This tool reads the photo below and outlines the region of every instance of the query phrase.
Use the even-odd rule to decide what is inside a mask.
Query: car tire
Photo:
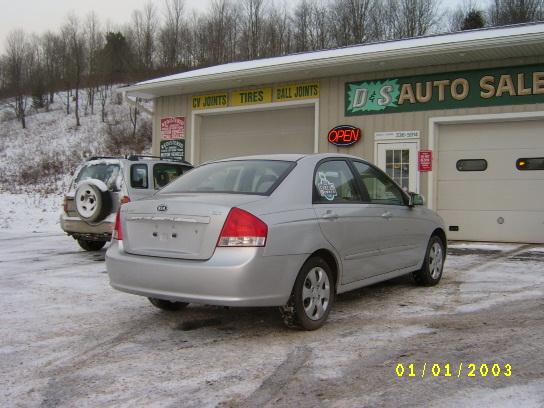
[[[148,299],[152,305],[162,310],[171,311],[177,311],[183,309],[188,306],[188,303],[171,301],[161,299],[153,298],[148,298]]]
[[[86,182],[78,187],[74,197],[77,214],[85,221],[95,223],[103,220],[111,213],[113,202],[110,191],[101,191],[96,185]]]
[[[77,241],[80,247],[85,250],[88,251],[98,251],[103,248],[107,241],[95,241],[80,239],[77,240]]]
[[[319,257],[311,257],[305,262],[300,271],[295,282],[288,304],[280,308],[280,312],[284,322],[287,327],[305,330],[315,330],[323,326],[328,316],[334,302],[335,289],[335,285],[331,268],[328,263]]]
[[[423,264],[421,269],[412,273],[412,276],[415,283],[421,286],[433,286],[439,283],[442,277],[445,258],[445,249],[443,241],[436,235],[431,237],[428,244]]]

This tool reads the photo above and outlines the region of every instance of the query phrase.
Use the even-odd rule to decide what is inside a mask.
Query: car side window
[[[342,160],[333,160],[322,162],[316,169],[314,180],[314,203],[342,203],[361,202],[361,197],[357,188],[354,176],[347,163]]]
[[[353,163],[358,174],[362,185],[367,191],[371,203],[375,204],[398,205],[405,205],[403,194],[398,186],[390,179],[386,175],[381,173],[372,167],[362,162],[353,162]]]
[[[184,167],[180,165],[167,163],[159,163],[154,165],[153,172],[154,188],[159,189],[165,186],[171,182],[184,173]]]
[[[132,188],[141,189],[148,189],[148,169],[147,164],[135,164],[131,166],[131,184],[130,182]]]

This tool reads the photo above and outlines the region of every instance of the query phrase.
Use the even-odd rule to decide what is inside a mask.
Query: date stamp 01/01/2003
[[[487,363],[465,363],[461,362],[457,364],[445,363],[434,363],[424,362],[422,363],[397,363],[395,369],[396,376],[400,378],[413,378],[438,377],[450,377],[454,378],[469,377],[480,377],[484,378],[489,377],[510,377],[513,375],[512,366],[509,364]]]

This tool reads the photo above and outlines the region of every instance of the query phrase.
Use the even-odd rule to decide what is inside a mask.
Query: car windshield
[[[105,183],[109,190],[116,190],[116,180],[119,174],[119,170],[120,168],[118,164],[106,163],[96,163],[94,164],[88,164],[83,167],[79,172],[74,182],[74,186],[80,182],[89,179],[97,179]]]
[[[197,168],[176,180],[159,192],[162,193],[217,193],[250,194],[269,195],[277,186],[295,165],[295,162],[267,160],[234,160],[207,164]]]

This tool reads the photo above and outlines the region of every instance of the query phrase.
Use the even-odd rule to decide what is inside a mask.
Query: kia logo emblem
[[[157,210],[161,212],[164,212],[168,210],[168,208],[166,204],[161,204],[157,206]]]

